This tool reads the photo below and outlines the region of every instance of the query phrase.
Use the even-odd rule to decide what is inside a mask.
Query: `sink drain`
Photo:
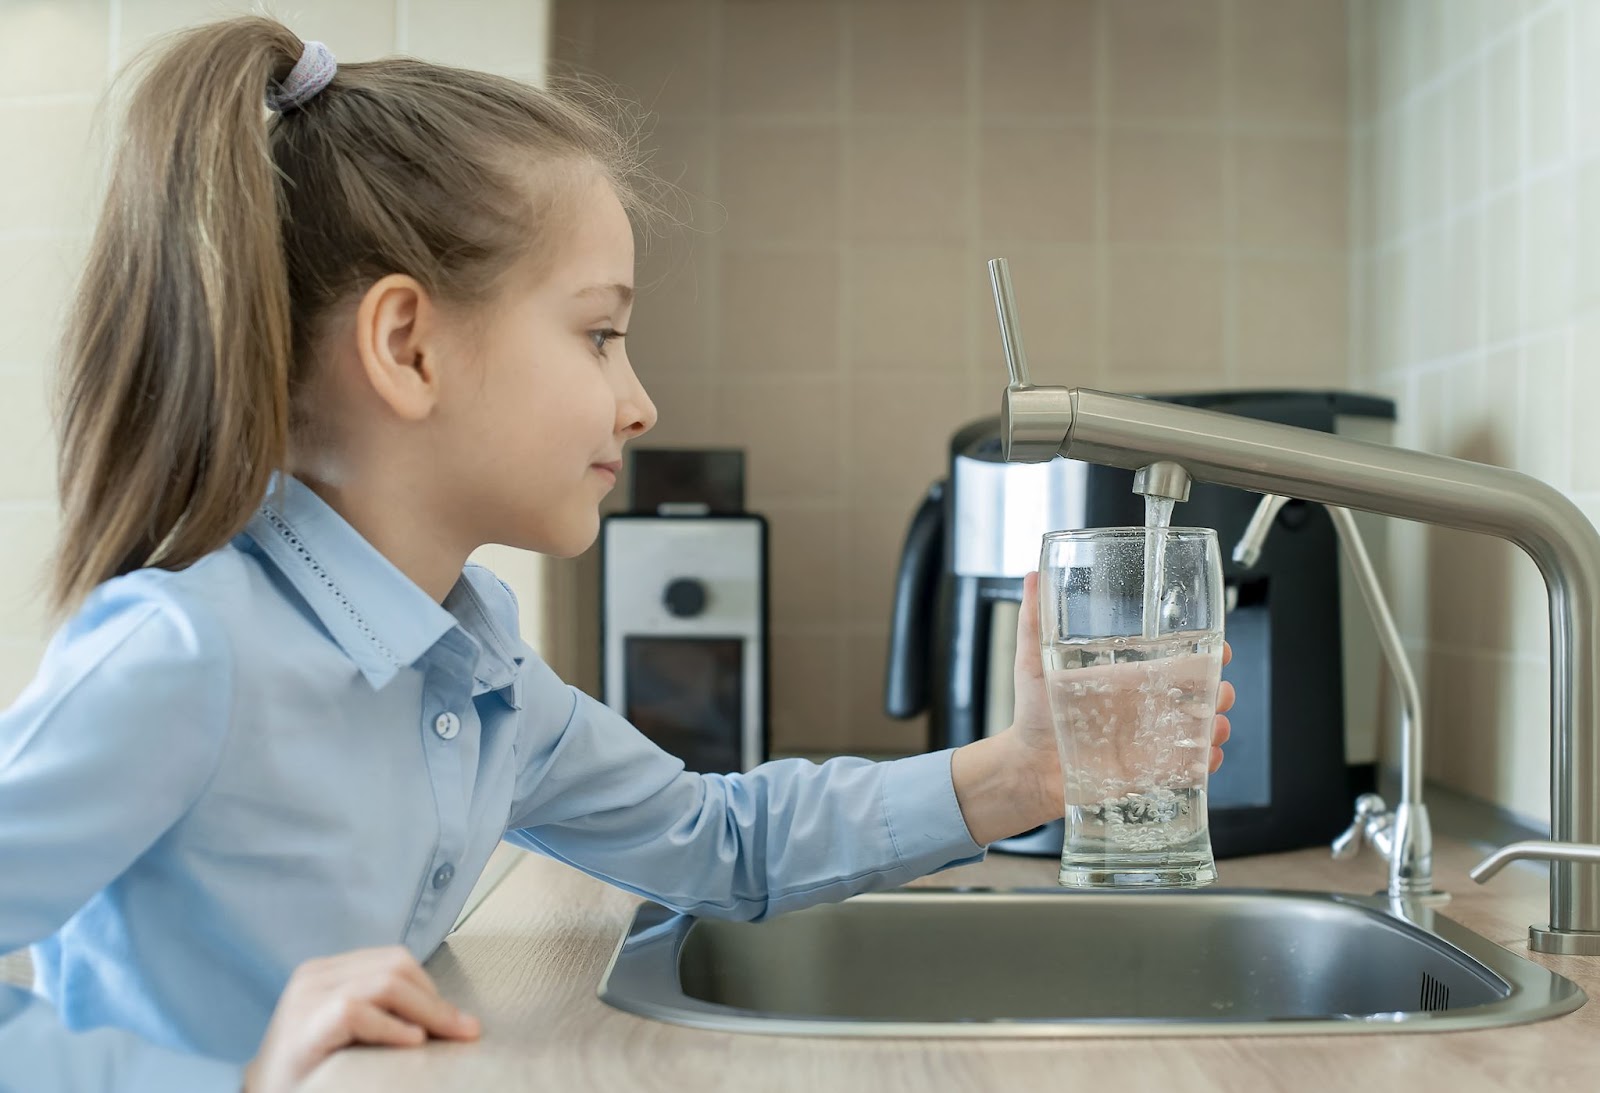
[[[1449,987],[1425,972],[1422,975],[1420,994],[1420,1009],[1425,1012],[1446,1010],[1449,1006]]]

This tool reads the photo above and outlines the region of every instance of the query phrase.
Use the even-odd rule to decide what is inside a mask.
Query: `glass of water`
[[[1059,882],[1068,887],[1201,886],[1217,878],[1207,825],[1206,786],[1223,648],[1224,587],[1216,532],[1197,528],[1115,528],[1057,532],[1043,537],[1039,584],[1043,667],[1065,786],[1065,836]]]

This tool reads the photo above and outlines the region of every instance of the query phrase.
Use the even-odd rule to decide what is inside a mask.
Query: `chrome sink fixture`
[[[1533,1021],[1572,1011],[1586,1000],[1577,985],[1416,904],[1392,905],[1385,898],[1252,890],[1065,891],[1058,889],[905,889],[794,911],[759,924],[702,919],[643,903],[605,973],[599,993],[605,1002],[634,1014],[705,1029],[830,1036],[1074,1037],[1286,1034],[1466,1030]]]
[[[1182,499],[1193,479],[1493,535],[1519,545],[1538,566],[1548,589],[1551,632],[1551,843],[1518,845],[1516,856],[1549,859],[1549,922],[1530,926],[1529,945],[1536,952],[1600,956],[1600,533],[1567,497],[1543,481],[1503,468],[1141,398],[1029,382],[1005,259],[989,263],[1011,382],[1003,393],[1001,436],[1006,460],[1041,463],[1058,455],[1136,471],[1135,489],[1149,496]]]

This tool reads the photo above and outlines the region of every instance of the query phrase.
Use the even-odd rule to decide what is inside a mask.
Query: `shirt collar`
[[[275,475],[266,499],[243,531],[289,580],[336,642],[376,690],[384,686],[403,668],[414,664],[452,630],[460,626],[476,647],[475,676],[484,690],[499,689],[515,683],[519,659],[511,652],[516,644],[497,625],[466,578],[459,579],[442,606],[403,573],[310,488],[288,474]]]

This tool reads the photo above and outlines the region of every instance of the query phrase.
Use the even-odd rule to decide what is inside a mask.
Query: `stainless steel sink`
[[[638,909],[601,982],[600,997],[619,1009],[664,1021],[719,1030],[834,1036],[981,1036],[1002,1037],[1232,1035],[1458,1030],[1533,1021],[1572,1011],[1587,1000],[1579,986],[1422,907],[1391,905],[1386,898],[1256,890],[1185,892],[1066,892],[1054,889],[910,889],[809,908],[755,924],[694,918],[646,902]]]

